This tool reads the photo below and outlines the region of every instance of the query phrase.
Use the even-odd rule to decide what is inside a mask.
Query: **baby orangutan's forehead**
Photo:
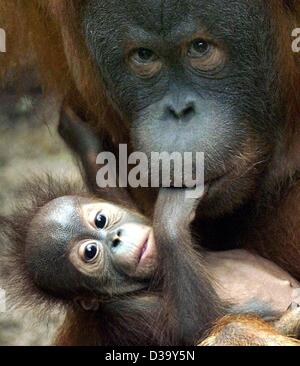
[[[85,207],[95,204],[95,200],[91,198],[87,197],[75,196],[64,196],[55,199],[51,201],[44,206],[40,209],[37,215],[37,219],[39,219],[42,221],[53,222],[57,222],[61,224],[67,226],[71,219],[79,218],[83,214],[82,209]],[[96,203],[100,206],[102,201],[98,202]]]
[[[78,215],[78,208],[80,205],[82,200],[86,201],[84,198],[72,196],[66,196],[64,197],[60,197],[55,199],[44,206],[40,211],[38,215],[45,220],[56,221],[60,222],[63,225],[67,225],[70,219]]]
[[[54,199],[41,208],[33,219],[30,226],[29,232],[29,236],[39,234],[40,238],[44,236],[44,234],[52,237],[56,236],[56,238],[63,239],[62,235],[70,235],[74,232],[74,228],[79,228],[82,226],[81,213],[80,207],[91,202],[90,198],[75,196],[65,196]]]

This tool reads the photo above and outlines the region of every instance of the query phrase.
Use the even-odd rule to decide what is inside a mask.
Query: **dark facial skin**
[[[267,1],[227,0],[225,5],[223,0],[168,0],[164,1],[142,0],[107,0],[101,1],[89,0],[82,14],[82,25],[88,45],[94,57],[114,104],[124,119],[130,121],[131,135],[135,149],[146,153],[166,151],[173,152],[199,151],[205,153],[205,181],[209,188],[207,197],[201,202],[201,214],[211,216],[222,214],[241,204],[250,196],[257,183],[257,178],[267,163],[266,155],[271,156],[274,143],[280,133],[281,114],[275,96],[270,96],[269,90],[274,70],[270,66],[275,56],[270,46],[275,41],[269,21],[270,17]]]
[[[77,295],[87,295],[110,296],[140,290],[146,287],[155,269],[156,262],[156,254],[152,231],[145,218],[139,214],[102,201],[82,197],[66,196],[54,200],[42,207],[32,221],[26,241],[26,258],[28,270],[37,286],[58,296],[73,298]]]

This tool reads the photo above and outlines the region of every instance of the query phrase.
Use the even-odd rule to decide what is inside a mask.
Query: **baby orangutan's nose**
[[[111,249],[116,249],[119,245],[120,247],[121,241],[122,231],[123,230],[119,229],[109,235],[107,239],[108,239],[108,242]]]

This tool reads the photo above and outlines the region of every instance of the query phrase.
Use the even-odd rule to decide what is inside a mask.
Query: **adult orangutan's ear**
[[[88,311],[97,311],[99,308],[99,300],[91,298],[79,298],[79,297],[74,300],[76,304],[80,306],[83,310]]]

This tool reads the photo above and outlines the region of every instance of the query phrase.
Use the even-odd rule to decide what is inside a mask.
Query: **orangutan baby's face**
[[[66,196],[55,199],[42,207],[32,221],[26,241],[26,250],[27,266],[36,285],[44,290],[58,297],[69,297],[93,294],[99,296],[112,296],[140,290],[147,287],[151,278],[154,274],[157,263],[157,253],[152,229],[145,218],[136,212],[99,200],[75,196]]]

